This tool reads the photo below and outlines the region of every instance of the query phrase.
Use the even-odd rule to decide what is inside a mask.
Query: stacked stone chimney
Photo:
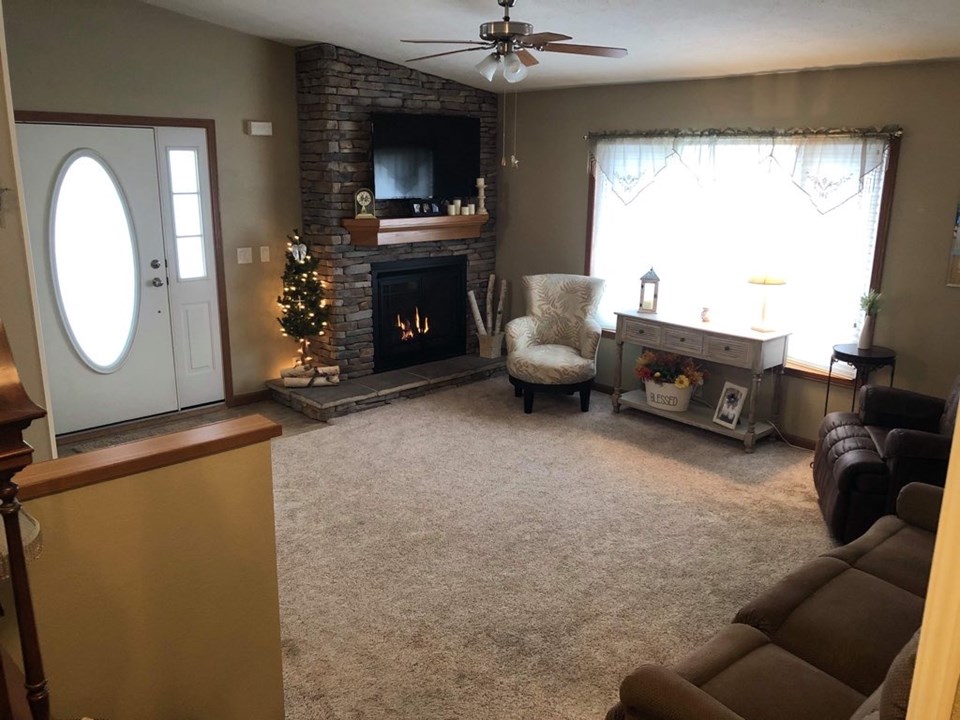
[[[323,364],[339,365],[343,378],[362,376],[374,372],[370,263],[448,255],[467,255],[467,285],[483,302],[487,277],[494,271],[495,254],[497,143],[497,95],[328,44],[300,48],[297,53],[297,69],[303,237],[321,260],[321,275],[331,312],[327,334],[312,343],[312,349]],[[490,217],[478,239],[417,243],[377,247],[354,246],[340,221],[354,215],[353,193],[359,188],[373,186],[371,114],[384,112],[478,116],[481,122],[481,174],[486,178],[486,204]],[[409,216],[407,201],[376,201],[376,213],[381,218]],[[467,351],[475,351],[478,342],[470,320]]]

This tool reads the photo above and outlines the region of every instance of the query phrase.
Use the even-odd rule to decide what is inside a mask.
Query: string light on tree
[[[282,336],[294,338],[300,344],[298,365],[310,365],[313,359],[309,354],[309,338],[323,335],[329,311],[324,302],[324,293],[317,269],[320,259],[309,254],[307,246],[301,242],[298,230],[294,230],[288,237],[286,263],[282,278],[283,284],[283,294],[276,299],[282,315],[277,319],[282,328]]]

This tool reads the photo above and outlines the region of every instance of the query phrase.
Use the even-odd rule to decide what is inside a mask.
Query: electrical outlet
[[[270,261],[270,246],[260,246],[260,262],[265,263]]]
[[[237,260],[238,264],[249,264],[253,262],[252,253],[252,248],[248,247],[244,248],[237,248]]]

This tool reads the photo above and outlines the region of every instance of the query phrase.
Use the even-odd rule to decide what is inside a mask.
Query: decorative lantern
[[[652,267],[649,271],[641,277],[641,283],[640,302],[638,311],[642,313],[656,313],[657,310],[659,278]]]

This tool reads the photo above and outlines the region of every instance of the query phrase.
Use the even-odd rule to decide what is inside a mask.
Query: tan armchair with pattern
[[[580,392],[581,410],[585,412],[589,409],[590,394],[596,372],[596,358],[602,329],[594,316],[604,288],[604,280],[584,276],[561,274],[523,276],[527,315],[513,320],[506,325],[507,371],[517,397],[524,396],[524,413],[531,413],[535,391]]]

